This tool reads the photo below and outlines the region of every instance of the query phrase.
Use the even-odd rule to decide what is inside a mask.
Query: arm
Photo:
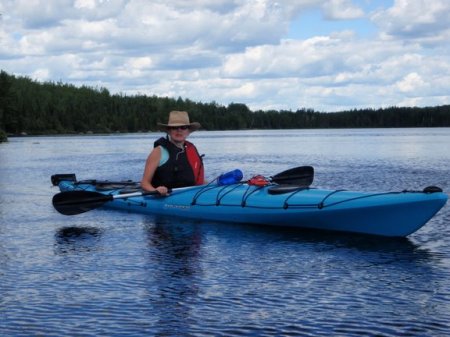
[[[143,176],[141,182],[141,186],[144,190],[149,191],[153,191],[157,190],[161,195],[168,195],[168,190],[166,186],[160,186],[154,187],[151,183],[155,172],[158,167],[161,157],[161,150],[159,145],[158,147],[154,148],[147,158]]]

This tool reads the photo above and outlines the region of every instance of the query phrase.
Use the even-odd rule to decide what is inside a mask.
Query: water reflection
[[[160,219],[156,219],[155,223],[147,223],[146,230],[148,241],[149,265],[151,276],[156,289],[149,290],[149,296],[153,306],[158,315],[157,336],[165,336],[174,331],[189,331],[191,303],[194,302],[199,290],[197,281],[202,273],[200,261],[201,243],[202,239],[200,229],[194,224],[185,224],[174,221],[170,222]]]
[[[73,253],[77,253],[90,252],[96,250],[97,246],[102,234],[102,230],[95,227],[80,227],[71,226],[58,229],[55,234],[55,251],[57,255],[61,255]]]
[[[414,242],[409,237],[394,238],[353,233],[339,232],[301,228],[281,227],[265,226],[249,224],[232,225],[220,223],[215,224],[211,223],[204,223],[203,226],[210,227],[221,227],[228,233],[225,235],[233,235],[234,231],[237,238],[242,237],[243,232],[257,242],[260,241],[277,245],[284,243],[290,243],[305,247],[315,248],[326,246],[336,250],[343,249],[350,249],[361,254],[370,253],[377,253],[394,256],[398,259],[404,258],[410,261],[428,261],[436,257],[430,251],[419,244]]]
[[[384,324],[384,316],[380,318],[379,311],[392,307],[405,313],[402,318],[413,321],[413,317],[422,316],[433,296],[430,286],[436,281],[435,256],[428,250],[406,238],[394,239],[371,236],[287,228],[277,228],[248,225],[237,225],[208,222],[197,223],[186,221],[181,223],[172,219],[166,222],[148,223],[146,229],[148,240],[148,262],[149,274],[148,295],[153,312],[157,313],[157,336],[163,336],[171,331],[188,332],[202,321],[203,327],[213,335],[218,326],[206,324],[203,315],[207,313],[223,324],[221,313],[241,327],[257,311],[271,313],[275,319],[303,329],[308,323],[319,330],[330,318],[320,314],[331,309],[329,299],[333,299],[333,306],[346,313],[348,319],[344,323],[337,319],[332,323],[344,329],[356,329],[361,328],[359,310],[379,317],[369,326],[375,336],[379,331],[379,326]],[[305,317],[306,321],[298,321],[302,311],[299,302],[319,314]],[[402,323],[393,319],[391,331],[398,331]],[[411,293],[422,294],[421,301],[415,302],[410,299]],[[276,307],[283,307],[282,311],[272,310]],[[284,335],[279,330],[273,335]],[[358,311],[348,311],[355,307]]]

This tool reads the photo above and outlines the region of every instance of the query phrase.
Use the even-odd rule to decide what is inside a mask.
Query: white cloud
[[[397,82],[397,86],[400,91],[406,93],[415,91],[419,89],[422,89],[426,84],[424,80],[422,79],[420,75],[415,72],[414,72],[405,76],[404,78]]]
[[[131,78],[145,76],[146,72],[150,69],[151,69],[153,63],[151,58],[149,57],[139,57],[135,58],[132,58],[128,59],[124,66],[120,71],[119,69],[119,76],[127,77]]]
[[[367,0],[196,0],[188,2],[181,0],[3,0],[0,4],[0,68],[11,73],[43,79],[106,87],[112,92],[139,93],[184,97],[203,102],[215,101],[226,105],[232,102],[243,102],[253,109],[295,109],[304,107],[330,111],[350,108],[387,106],[405,104],[449,104],[448,84],[450,80],[450,31],[448,21],[450,1],[436,0],[432,2],[397,0],[391,7],[379,9],[372,13],[363,13]],[[316,35],[308,39],[286,39],[291,20],[312,9],[321,10],[325,21],[343,24],[328,34]],[[379,30],[369,38],[362,38],[357,25],[346,28],[345,22],[362,24],[365,19],[367,25],[375,23]]]
[[[396,0],[391,8],[375,12],[372,16],[372,20],[381,28],[383,33],[388,37],[412,40],[426,44],[432,44],[441,43],[448,40],[450,36],[450,27],[448,20],[450,13],[450,1],[404,0]]]
[[[358,7],[353,5],[350,0],[328,0],[322,7],[326,18],[331,19],[340,20],[351,19],[355,19],[363,17],[365,13],[362,9]]]
[[[77,9],[81,9],[85,8],[90,9],[94,9],[96,6],[96,1],[94,0],[75,0],[74,5],[75,8]]]
[[[31,74],[31,78],[32,77],[41,81],[45,81],[49,79],[49,70],[44,68],[40,68],[42,69],[37,69]]]

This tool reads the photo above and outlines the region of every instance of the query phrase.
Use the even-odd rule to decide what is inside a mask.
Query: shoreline
[[[112,132],[99,132],[99,133],[90,131],[86,132],[74,133],[63,133],[31,134],[24,132],[17,134],[9,134],[5,133],[6,141],[10,138],[40,137],[57,137],[80,136],[111,136],[115,135],[136,134],[144,134],[161,133],[161,131],[155,130],[154,131],[150,130],[150,131],[122,132],[118,131]],[[355,130],[374,129],[441,129],[450,128],[450,126],[429,126],[423,127],[413,126],[411,127],[358,127],[322,128],[285,128],[279,129],[275,128],[269,129],[235,129],[213,130],[207,130],[203,129],[199,130],[204,132],[215,131],[260,131],[283,130],[289,131],[292,130],[340,130],[351,129]],[[0,144],[2,141],[2,135],[0,131]]]

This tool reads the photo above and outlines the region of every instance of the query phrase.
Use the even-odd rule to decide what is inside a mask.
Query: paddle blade
[[[106,195],[99,193],[91,191],[76,191],[67,191],[61,192],[53,196],[52,202],[55,209],[60,213],[66,215],[74,215],[86,212],[99,207],[105,203],[114,199],[111,195]]]
[[[301,167],[296,167],[279,173],[272,177],[271,178],[272,181],[279,184],[292,184],[306,187],[311,185],[313,181],[314,177],[314,168],[311,166],[299,166]]]

